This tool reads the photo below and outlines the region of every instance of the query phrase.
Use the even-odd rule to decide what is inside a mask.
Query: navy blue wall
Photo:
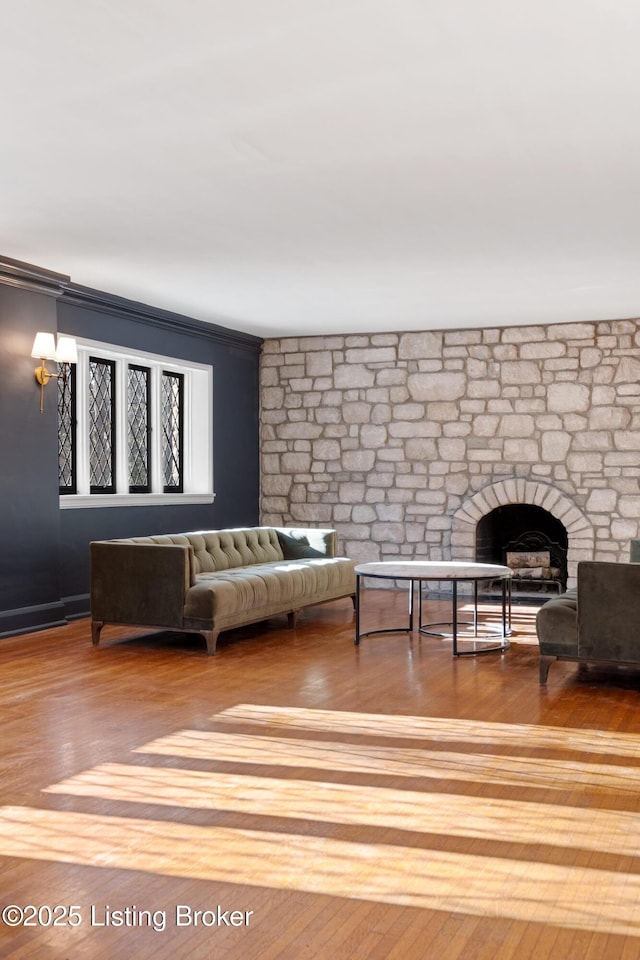
[[[58,623],[66,617],[88,614],[88,543],[95,539],[258,524],[259,520],[259,373],[260,339],[210,324],[195,321],[64,282],[55,295],[5,286],[0,268],[0,450],[5,451],[0,478],[0,636]],[[213,366],[213,447],[215,500],[213,504],[94,508],[60,510],[57,488],[57,417],[54,388],[45,389],[45,412],[39,413],[38,390],[32,373],[37,363],[28,356],[36,330],[56,330],[73,335]]]
[[[39,414],[39,394],[33,371],[38,364],[29,356],[37,330],[54,332],[56,328],[56,303],[54,297],[0,284],[0,634],[63,620],[64,612],[61,602],[58,563],[60,555],[60,532],[58,498],[55,479],[51,481],[51,467],[57,461],[56,411],[45,408],[44,414]]]

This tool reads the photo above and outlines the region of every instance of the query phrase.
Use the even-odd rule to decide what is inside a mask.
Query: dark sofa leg
[[[540,679],[540,685],[546,685],[548,673],[551,663],[555,661],[557,658],[553,656],[541,656],[539,661]]]
[[[100,633],[104,625],[103,621],[92,620],[91,624],[92,644],[98,647],[100,638]]]
[[[299,611],[298,609],[291,611],[287,614],[288,620],[288,625],[289,629],[293,629],[296,627],[297,619]]]
[[[216,651],[217,641],[220,631],[202,631],[202,635],[206,641],[207,653],[210,656],[215,655]]]

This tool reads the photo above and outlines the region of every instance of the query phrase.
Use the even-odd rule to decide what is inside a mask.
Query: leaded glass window
[[[59,363],[57,384],[58,392],[58,447],[59,489],[61,494],[72,494],[76,492],[76,446],[75,437],[76,423],[75,400],[75,364],[70,365],[66,378],[62,378],[63,365]]]
[[[163,371],[161,381],[162,461],[164,492],[181,492],[183,487],[183,375]]]
[[[115,362],[92,357],[89,360],[89,452],[90,488],[92,493],[110,493],[114,492],[115,464],[115,421],[114,414]]]
[[[129,488],[130,493],[145,493],[151,489],[150,449],[150,368],[129,364],[127,371],[128,378],[127,413]]]
[[[63,392],[62,381],[58,382],[58,422],[60,505],[63,509],[81,507],[193,502],[213,503],[213,446],[212,437],[213,371],[209,365],[132,350],[115,345],[79,340],[78,360]],[[197,445],[190,441],[197,436]]]

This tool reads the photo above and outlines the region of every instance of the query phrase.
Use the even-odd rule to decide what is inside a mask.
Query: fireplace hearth
[[[529,504],[512,504],[496,508],[479,520],[476,530],[476,560],[480,562],[497,563],[511,567],[513,574],[512,585],[516,591],[534,592],[565,591],[567,583],[567,567],[568,537],[564,525],[549,512],[538,506]]]

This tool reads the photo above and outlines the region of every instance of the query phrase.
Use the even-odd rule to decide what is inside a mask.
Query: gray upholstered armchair
[[[563,660],[640,666],[640,563],[619,563],[592,561],[578,563],[577,587],[545,603],[537,613],[537,628],[540,650],[540,684],[546,684],[550,664],[555,660]],[[631,557],[637,559],[637,545],[632,544]]]

